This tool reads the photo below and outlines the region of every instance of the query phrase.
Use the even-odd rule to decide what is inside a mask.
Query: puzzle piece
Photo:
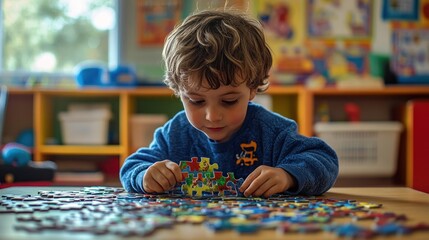
[[[226,230],[230,230],[234,228],[233,224],[230,221],[226,220],[217,220],[219,221],[211,222],[206,223],[206,227],[215,232],[223,231]]]
[[[397,223],[391,222],[393,223],[389,223],[380,225],[376,225],[376,228],[375,226],[374,231],[380,235],[405,235],[411,233],[411,228],[408,227]]]
[[[202,157],[201,156],[200,165],[200,171],[208,172],[212,172],[217,169],[218,169],[218,163],[210,164],[210,158]]]
[[[286,222],[285,224],[284,222],[279,224],[278,223],[277,231],[283,233],[293,233],[297,232],[302,233],[312,233],[319,232],[323,230],[322,225],[318,223],[310,223],[294,224]]]
[[[210,192],[211,188],[208,186],[201,183],[203,182],[197,182],[190,185],[184,184],[182,186],[182,192],[189,196],[203,197],[203,192]]]
[[[325,226],[325,230],[332,232],[334,232],[337,236],[342,237],[354,238],[363,239],[367,239],[372,237],[376,235],[375,234],[372,230],[353,224],[349,223],[347,224]]]
[[[193,157],[192,156],[191,161],[181,161],[179,165],[181,170],[187,172],[196,172],[200,171],[200,164],[198,163],[198,159],[197,157]]]

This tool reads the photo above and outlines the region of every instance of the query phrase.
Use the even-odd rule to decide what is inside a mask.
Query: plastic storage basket
[[[156,129],[164,124],[168,119],[167,115],[159,114],[136,114],[131,117],[130,121],[131,125],[131,145],[134,151],[135,150],[141,147],[147,147],[152,142],[154,133]]]
[[[69,145],[104,145],[108,143],[108,135],[109,121],[111,118],[111,113],[102,108],[97,110],[87,111],[80,111],[60,112],[58,116],[60,120],[62,139],[64,144]]]
[[[364,176],[385,177],[392,176],[396,171],[400,133],[402,130],[402,125],[398,122],[332,122],[324,123],[320,122],[315,124],[315,130],[316,134],[333,148],[336,152],[339,158],[340,176]]]

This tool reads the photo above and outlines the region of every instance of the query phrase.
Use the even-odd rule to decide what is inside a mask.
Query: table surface
[[[333,188],[321,197],[327,198],[350,199],[358,201],[380,203],[383,205],[380,211],[385,212],[393,212],[397,214],[404,214],[408,217],[407,224],[412,224],[422,222],[429,223],[429,194],[403,187],[389,187],[385,188]],[[298,233],[288,233],[284,234],[271,230],[262,230],[252,235],[240,235],[233,231],[214,233],[201,225],[183,224],[179,224],[170,229],[161,229],[146,238],[155,239],[237,239],[243,240],[248,239],[340,239],[333,234],[326,232],[302,234]],[[121,239],[113,235],[107,235],[97,236],[85,233],[52,232],[32,233],[28,233],[14,230],[14,225],[17,225],[15,214],[0,214],[0,239],[54,239],[58,240],[65,239]],[[29,194],[36,195],[39,190],[75,190],[81,188],[59,187],[13,187],[0,190],[0,194]],[[429,231],[423,231],[414,233],[402,237],[402,239],[429,239]],[[401,239],[401,236],[378,236],[371,239]],[[142,239],[140,238],[126,237],[123,239]]]

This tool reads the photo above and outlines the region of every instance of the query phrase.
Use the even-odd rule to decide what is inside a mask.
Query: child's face
[[[245,83],[243,83],[237,87],[231,86],[222,86],[217,89],[209,89],[205,83],[200,89],[189,89],[180,92],[180,96],[183,103],[186,114],[189,121],[195,128],[205,133],[207,137],[215,141],[224,142],[228,140],[241,126],[245,118],[249,101],[255,97],[256,91],[248,88]]]

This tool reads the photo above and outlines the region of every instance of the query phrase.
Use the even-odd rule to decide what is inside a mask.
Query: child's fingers
[[[160,174],[156,176],[155,177],[160,184],[165,188],[168,188],[165,190],[167,190],[176,184],[176,180],[174,175],[170,169],[166,167],[162,167],[164,168],[159,169]]]
[[[244,192],[257,177],[260,173],[260,171],[258,168],[256,169],[246,177],[245,181],[244,181],[239,190],[242,192]]]
[[[275,186],[270,188],[264,193],[263,192],[263,196],[267,198],[279,192],[277,188]]]
[[[163,191],[162,186],[161,186],[156,182],[151,183],[153,184],[147,184],[147,186],[145,186],[145,191],[149,193],[159,193]]]
[[[240,189],[246,197],[251,196],[253,196],[254,193],[261,185],[263,183],[261,177],[261,172],[258,168],[253,172],[246,178],[245,183],[247,180],[247,185],[245,185],[243,184]]]
[[[177,183],[182,181],[182,176],[180,168],[177,164],[169,160],[164,160],[156,163],[151,166],[147,171],[154,180],[159,186],[154,186],[150,185],[150,188],[157,190],[159,192],[167,191],[174,187]]]
[[[264,179],[259,186],[254,192],[252,195],[256,197],[258,197],[264,195],[264,197],[268,197],[269,191],[271,189],[275,188],[276,182],[273,180],[269,178],[268,179]]]
[[[150,172],[147,172],[145,175],[143,185],[144,190],[149,193],[159,193],[163,191],[163,187],[154,179]]]
[[[168,190],[168,189],[170,185],[169,181],[164,176],[160,175],[156,175],[155,177],[154,175],[155,182],[161,187],[157,188],[157,192],[162,192]]]
[[[178,183],[182,181],[182,175],[181,170],[178,164],[177,164],[174,162],[170,161],[166,163],[166,167],[171,171],[175,178],[177,184]]]
[[[150,189],[150,185],[146,182],[144,180],[143,185],[143,190],[147,193],[151,193],[155,192],[151,187]]]
[[[174,177],[171,172],[168,168],[166,168],[164,164],[153,164],[147,171],[145,175],[147,175],[148,176],[144,178],[144,181],[149,181],[146,183],[148,183],[150,187],[158,192],[166,191],[170,189],[171,187],[175,185],[175,181]],[[160,186],[161,190],[161,191],[159,191],[160,189],[151,181],[152,179]]]

